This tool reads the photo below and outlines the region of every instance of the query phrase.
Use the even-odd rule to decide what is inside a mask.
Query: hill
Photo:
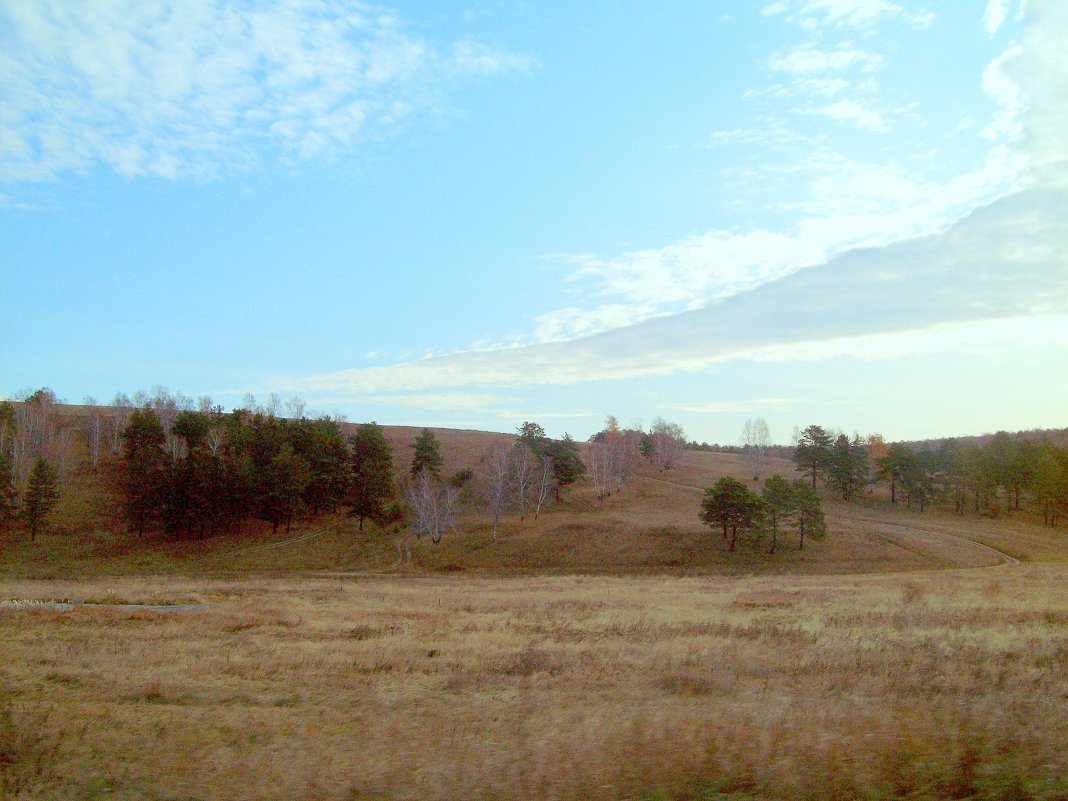
[[[773,557],[762,542],[745,544],[735,553],[728,553],[718,534],[697,519],[703,490],[724,475],[752,483],[747,460],[739,454],[686,451],[677,467],[663,472],[646,463],[637,465],[619,492],[599,500],[590,485],[576,485],[564,493],[561,503],[549,503],[537,520],[505,514],[495,540],[488,519],[477,511],[478,499],[472,487],[465,488],[467,511],[461,515],[457,529],[436,546],[425,540],[414,543],[411,562],[400,560],[396,543],[403,530],[369,525],[361,533],[353,520],[339,513],[297,527],[287,537],[271,533],[269,526],[251,524],[242,533],[191,541],[148,535],[142,542],[124,532],[118,522],[90,514],[91,499],[105,491],[92,477],[64,500],[63,517],[77,521],[31,543],[24,536],[0,535],[0,575],[58,577],[100,574],[230,574],[296,572],[324,574],[443,572],[528,575],[545,573],[634,574],[703,574],[866,573],[995,565],[1009,558],[1042,561],[1065,560],[1068,546],[1062,534],[1036,525],[1021,514],[1002,520],[967,519],[928,510],[923,516],[905,509],[889,510],[878,492],[847,505],[823,494],[829,533],[824,542],[807,542],[803,550],[788,532]],[[467,467],[478,473],[484,454],[494,445],[511,442],[511,434],[431,428],[440,443],[447,475]],[[384,431],[391,446],[398,475],[405,475],[419,427],[385,426]],[[792,461],[771,456],[765,474],[796,475]]]

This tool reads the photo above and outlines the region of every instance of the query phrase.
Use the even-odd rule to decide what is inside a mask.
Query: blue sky
[[[357,421],[510,430],[532,418],[553,434],[590,435],[612,413],[626,425],[664,415],[700,441],[737,442],[746,417],[764,417],[778,442],[811,422],[898,439],[1068,425],[1068,56],[1068,5],[1056,0],[920,3],[879,0],[785,0],[640,4],[345,2],[75,2],[14,0],[0,11],[0,395],[47,385],[71,402],[162,386],[234,407],[246,393],[304,397],[309,407]]]

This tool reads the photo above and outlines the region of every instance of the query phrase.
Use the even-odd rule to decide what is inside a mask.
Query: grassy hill
[[[824,497],[829,532],[825,542],[810,542],[800,551],[793,533],[786,533],[775,555],[768,556],[765,543],[744,545],[729,554],[720,536],[697,518],[703,490],[725,475],[751,482],[745,458],[734,454],[688,451],[677,468],[661,472],[651,465],[639,465],[620,492],[600,501],[588,485],[570,487],[559,504],[548,503],[537,521],[506,514],[494,540],[489,520],[477,511],[477,499],[471,496],[458,528],[437,545],[424,540],[414,545],[412,562],[399,562],[395,530],[368,525],[363,533],[342,513],[297,526],[288,536],[272,534],[269,527],[252,523],[239,536],[227,535],[194,542],[149,535],[142,541],[125,532],[115,518],[99,511],[105,489],[99,479],[85,478],[63,501],[56,530],[30,544],[23,533],[0,535],[0,575],[56,578],[91,575],[169,574],[210,575],[305,572],[324,574],[450,572],[492,575],[567,574],[701,574],[866,573],[995,565],[1006,559],[979,542],[1019,560],[1060,562],[1068,558],[1068,539],[1019,515],[997,521],[958,517],[931,510],[922,515],[903,509],[890,509],[878,491],[849,505]],[[432,428],[441,445],[447,475],[463,468],[479,469],[482,457],[493,444],[511,442],[510,434]],[[385,427],[398,474],[405,474],[419,428]],[[793,462],[772,457],[765,474],[795,475]]]

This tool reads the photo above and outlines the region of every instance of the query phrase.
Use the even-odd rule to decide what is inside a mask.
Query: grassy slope
[[[153,536],[142,543],[90,517],[86,497],[104,490],[90,486],[68,502],[65,518],[83,520],[83,524],[29,543],[20,535],[0,536],[0,575],[50,577],[103,574],[234,574],[300,571],[328,572],[455,571],[518,574],[555,573],[864,573],[998,564],[1000,556],[970,544],[973,539],[1027,561],[1064,561],[1068,556],[1068,536],[1028,522],[1022,515],[997,521],[888,508],[877,494],[848,505],[826,498],[830,536],[799,551],[792,533],[772,558],[753,545],[728,555],[720,537],[697,518],[702,490],[724,474],[748,480],[746,462],[740,456],[689,451],[678,468],[661,473],[646,467],[631,477],[621,493],[599,502],[588,487],[571,488],[560,505],[548,505],[537,522],[506,515],[494,541],[487,520],[474,513],[462,519],[459,534],[447,535],[441,544],[416,543],[412,565],[398,565],[393,533],[370,526],[362,533],[343,515],[328,517],[289,535],[303,541],[272,548],[283,537],[252,523],[240,537],[226,536],[202,542],[169,542]],[[467,466],[477,471],[481,457],[492,444],[511,441],[508,435],[435,428],[449,473]],[[399,472],[406,469],[418,428],[386,427]],[[793,464],[786,460],[772,459],[767,472],[794,476]]]

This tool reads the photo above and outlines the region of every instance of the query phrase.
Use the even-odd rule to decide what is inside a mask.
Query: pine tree
[[[141,537],[146,527],[159,516],[165,475],[165,436],[159,418],[148,406],[133,412],[122,435],[125,472],[124,479],[124,511],[127,519]]]
[[[768,521],[770,525],[772,540],[769,553],[773,554],[776,548],[779,523],[796,512],[796,501],[792,487],[783,476],[776,474],[766,480],[763,487],[762,496],[768,511]]]
[[[827,467],[830,461],[832,441],[830,435],[819,425],[810,425],[801,434],[795,447],[793,457],[797,464],[797,471],[810,472],[812,488],[816,486],[817,475]]]
[[[393,494],[394,475],[391,449],[381,428],[374,422],[361,426],[349,440],[351,451],[350,461],[352,476],[349,497],[352,515],[359,518],[359,527],[362,532],[365,518],[377,521],[383,517],[385,503]]]
[[[556,498],[559,502],[561,489],[585,477],[586,469],[579,453],[577,444],[566,432],[562,440],[551,442],[545,449],[545,453],[552,461],[552,468]]]
[[[413,444],[414,454],[410,469],[410,475],[415,478],[422,471],[426,470],[433,479],[440,480],[444,460],[439,449],[439,444],[431,430],[424,428]]]
[[[730,536],[728,550],[734,552],[739,533],[752,529],[759,523],[763,512],[763,500],[747,488],[744,483],[729,477],[721,477],[713,487],[706,489],[702,505],[701,519],[710,526],[721,525],[724,539],[730,530]]]
[[[29,528],[32,541],[39,532],[58,499],[58,473],[43,458],[37,457],[30,474],[28,486],[23,500],[22,515],[25,525]]]
[[[796,480],[793,483],[793,493],[796,506],[795,520],[799,533],[799,550],[803,548],[806,533],[813,539],[818,540],[823,539],[826,533],[826,524],[820,500],[816,491],[806,481]]]
[[[4,454],[0,452],[0,531],[7,530],[18,518],[18,506],[19,494],[14,482],[14,475],[10,462]]]

